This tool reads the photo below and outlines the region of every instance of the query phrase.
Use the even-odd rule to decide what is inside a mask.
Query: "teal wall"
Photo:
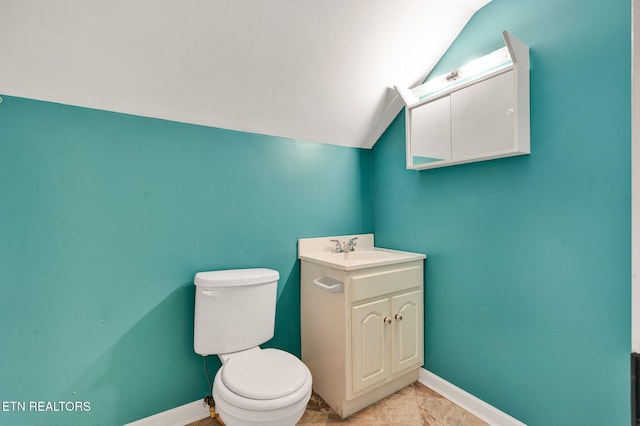
[[[506,29],[531,46],[531,155],[418,172],[405,170],[404,114],[400,114],[373,148],[374,227],[377,245],[428,253],[425,302],[425,368],[530,425],[625,425],[630,423],[630,139],[631,2],[627,0],[494,0],[474,16],[432,74],[441,74],[504,45],[499,32]]]
[[[192,352],[193,274],[201,270],[260,266],[281,272],[275,336],[268,344],[299,354],[299,267],[295,257],[297,238],[375,231],[380,246],[428,253],[425,302],[426,368],[529,425],[621,425],[629,423],[630,284],[630,1],[494,0],[472,19],[433,73],[440,74],[502,46],[501,31],[506,29],[531,46],[531,155],[419,172],[404,169],[404,114],[400,114],[371,151],[329,146],[8,97],[0,106],[0,322],[3,326],[0,347],[0,401],[89,401],[90,413],[34,413],[0,412],[0,424],[121,424],[202,398],[206,391],[201,358]]]
[[[193,353],[193,277],[196,271],[227,268],[266,267],[280,271],[275,338],[267,344],[300,354],[298,238],[372,231],[371,200],[371,151],[309,143],[8,97],[0,105],[0,322],[3,336],[0,345],[0,401],[89,401],[89,413],[44,413],[0,412],[0,424],[27,425],[122,424],[202,398],[207,392],[201,357]],[[220,364],[213,358],[211,368],[214,372]]]

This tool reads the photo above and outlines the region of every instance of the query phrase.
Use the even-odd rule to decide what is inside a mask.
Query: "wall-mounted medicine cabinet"
[[[402,98],[406,106],[407,169],[419,170],[526,154],[530,154],[529,59],[529,47],[506,31],[502,33],[506,46],[444,75],[430,79],[423,84],[411,89],[395,88]]]

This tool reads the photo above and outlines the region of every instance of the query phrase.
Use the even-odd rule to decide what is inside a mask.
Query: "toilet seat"
[[[298,358],[286,352],[275,349],[266,349],[244,353],[236,354],[233,358],[226,361],[216,374],[214,381],[214,398],[219,397],[234,407],[255,411],[277,410],[292,406],[301,401],[305,407],[311,392],[312,380],[310,371]],[[280,377],[275,378],[274,383],[258,385],[259,390],[249,390],[254,386],[249,375],[245,377],[237,372],[242,366],[247,365],[251,362],[250,368],[253,370],[268,369],[262,362],[264,360],[268,363],[272,362],[295,372],[302,371],[303,379],[299,382],[299,375],[295,373],[291,375],[292,381],[284,380]],[[277,391],[273,395],[282,395],[276,397],[272,396],[267,399],[251,398],[243,393],[265,396],[270,385]],[[227,366],[232,366],[235,359],[242,360],[229,372],[225,372]],[[236,393],[228,386],[228,382],[242,393]],[[271,375],[265,371],[265,375],[258,379],[257,383]],[[283,395],[283,388],[294,389]],[[264,357],[259,354],[267,352]]]
[[[302,387],[306,379],[306,366],[294,356],[284,351],[273,349],[266,349],[255,351],[246,351],[228,360],[224,365],[221,378],[226,387],[236,394],[247,398],[259,400],[269,400],[281,398],[293,393]]]

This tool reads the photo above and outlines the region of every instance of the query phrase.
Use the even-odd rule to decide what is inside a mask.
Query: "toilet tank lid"
[[[278,271],[265,268],[251,268],[249,269],[243,269],[223,270],[200,272],[195,274],[194,284],[199,287],[210,287],[208,288],[222,287],[243,286],[268,283],[276,281],[280,278]]]

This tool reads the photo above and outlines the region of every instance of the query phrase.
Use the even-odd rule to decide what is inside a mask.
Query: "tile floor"
[[[341,419],[319,396],[313,394],[308,404],[304,415],[298,423],[299,426],[311,426],[343,424],[341,425],[378,426],[478,426],[487,425],[487,423],[476,417],[429,388],[417,382],[362,410],[345,419]],[[217,420],[206,418],[186,426],[219,426],[223,424]]]

